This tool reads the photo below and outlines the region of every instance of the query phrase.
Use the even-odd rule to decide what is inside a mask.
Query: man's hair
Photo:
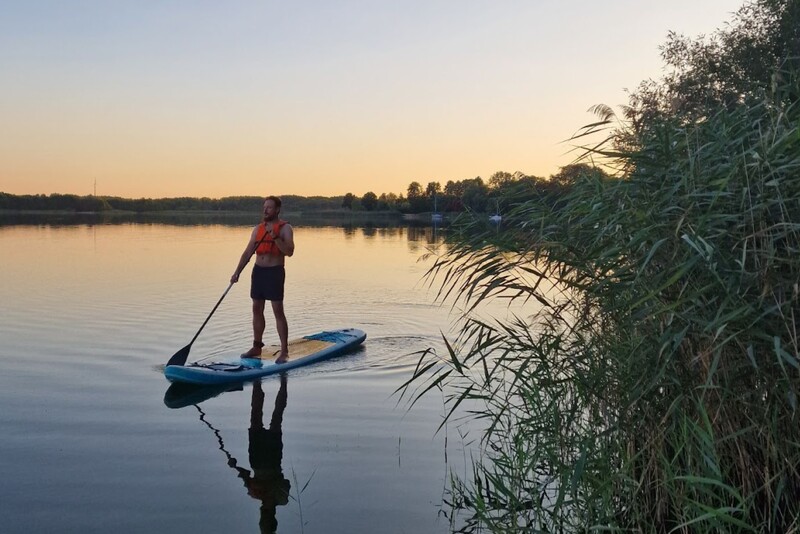
[[[264,201],[270,200],[274,203],[276,208],[279,209],[281,208],[281,202],[280,198],[270,195],[272,196],[267,196]]]

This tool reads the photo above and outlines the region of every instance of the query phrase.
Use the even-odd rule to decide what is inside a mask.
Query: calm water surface
[[[468,473],[474,429],[450,425],[435,434],[444,412],[442,395],[428,395],[411,410],[392,393],[411,375],[417,358],[410,353],[440,344],[441,334],[453,328],[451,308],[438,306],[421,278],[428,265],[417,260],[437,240],[431,228],[352,229],[295,225],[297,252],[287,263],[286,309],[292,338],[330,328],[357,327],[369,334],[362,350],[315,366],[289,372],[284,381],[275,376],[228,391],[175,391],[162,376],[163,363],[189,341],[226,287],[250,232],[247,226],[126,223],[122,224],[0,225],[0,519],[2,532],[257,532],[276,528],[278,532],[448,532],[451,527],[441,505],[451,472]],[[245,277],[235,285],[191,349],[190,360],[247,349],[251,344],[249,284]],[[266,332],[275,338],[270,321]]]

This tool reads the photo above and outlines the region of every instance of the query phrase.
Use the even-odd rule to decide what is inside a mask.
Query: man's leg
[[[279,357],[276,359],[276,363],[282,363],[288,359],[288,323],[284,311],[283,301],[271,301],[273,311],[275,318],[277,331],[280,342],[281,348]]]
[[[253,338],[254,340],[253,347],[242,356],[256,357],[261,355],[263,344],[263,335],[265,328],[265,320],[264,316],[265,300],[252,299],[252,309],[253,317],[252,321],[253,327]]]
[[[263,421],[263,405],[265,396],[262,389],[260,381],[255,381],[253,385],[251,401],[251,409],[250,428],[251,430],[264,428]]]

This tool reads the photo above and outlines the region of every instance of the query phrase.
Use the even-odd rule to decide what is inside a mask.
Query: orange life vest
[[[263,222],[257,227],[256,242],[260,242],[256,250],[256,254],[260,255],[267,254],[277,255],[282,254],[273,238],[266,233],[266,223]],[[273,232],[276,237],[279,236],[281,229],[288,222],[280,220],[277,222],[273,223]]]

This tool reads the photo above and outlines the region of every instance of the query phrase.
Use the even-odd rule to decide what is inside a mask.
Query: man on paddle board
[[[263,221],[253,229],[249,241],[231,278],[231,283],[236,283],[241,272],[249,261],[250,257],[255,253],[256,260],[251,277],[251,293],[253,317],[253,347],[241,356],[255,358],[261,356],[263,345],[263,335],[265,328],[264,310],[266,301],[270,301],[274,316],[281,347],[276,363],[284,363],[288,358],[288,326],[283,307],[285,274],[285,258],[294,254],[293,229],[289,223],[280,219],[281,201],[278,197],[268,195],[263,204]]]

